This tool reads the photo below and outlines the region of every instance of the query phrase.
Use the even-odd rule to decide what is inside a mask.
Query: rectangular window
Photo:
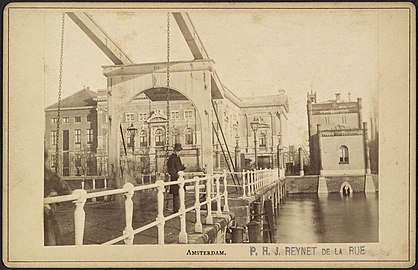
[[[126,113],[125,116],[125,122],[133,122],[134,120],[134,113]]]
[[[139,113],[139,121],[143,121],[147,120],[147,113]]]
[[[50,122],[53,124],[57,123],[57,118],[52,118],[51,117]]]
[[[88,144],[92,144],[93,142],[93,129],[87,129],[87,142]]]
[[[81,144],[81,130],[79,129],[75,129],[75,144]]]
[[[330,122],[329,117],[325,117],[325,122],[326,124],[330,124]]]
[[[50,136],[51,141],[51,145],[55,146],[56,144],[57,135],[57,131],[56,130],[52,130],[54,131],[51,131]]]
[[[63,117],[63,119],[62,117],[63,123],[69,123],[69,117]]]
[[[185,110],[184,113],[184,118],[187,119],[192,119],[193,117],[193,111],[191,110]]]
[[[180,116],[179,111],[171,111],[171,119],[180,119]]]
[[[80,123],[81,121],[81,116],[75,116],[74,119],[75,124],[76,123]]]
[[[56,155],[51,155],[50,158],[50,167],[51,169],[55,169],[55,164],[56,166],[55,162],[56,164]]]
[[[81,155],[80,154],[76,154],[75,161],[75,167],[81,167]]]
[[[87,117],[86,115],[86,122],[92,122],[92,116],[88,115]]]

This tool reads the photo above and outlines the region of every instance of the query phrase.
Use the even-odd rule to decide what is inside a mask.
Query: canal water
[[[355,243],[378,242],[378,234],[379,230],[378,225],[378,193],[354,193],[350,196],[343,196],[339,193],[324,194],[326,195],[310,194],[289,194],[279,209],[280,213],[276,218],[276,238],[278,243]]]

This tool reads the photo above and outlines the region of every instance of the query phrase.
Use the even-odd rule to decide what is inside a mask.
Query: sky
[[[288,95],[290,111],[288,117],[289,144],[307,144],[306,93],[311,90],[317,93],[317,102],[335,98],[335,93],[341,93],[342,100],[347,100],[350,92],[352,101],[362,96],[364,108],[363,119],[368,120],[370,114],[376,106],[378,95],[378,11],[356,10],[349,11],[299,10],[279,10],[215,11],[205,10],[188,12],[211,60],[215,60],[215,68],[223,84],[238,96],[244,96],[276,94],[279,89],[284,89]],[[166,45],[167,13],[151,11],[131,12],[110,12],[88,12],[93,18],[135,63],[146,63],[166,61]],[[66,16],[64,34],[63,99],[87,86],[92,90],[105,89],[107,83],[103,73],[102,66],[113,64],[70,18]],[[44,13],[45,27],[45,49],[44,53],[45,65],[45,107],[57,101],[59,68],[61,25],[61,13],[49,11]],[[194,59],[173,17],[171,15],[170,34],[171,48],[170,53],[172,61]]]

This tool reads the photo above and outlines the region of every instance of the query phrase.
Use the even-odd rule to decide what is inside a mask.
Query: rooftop
[[[87,87],[61,100],[61,108],[69,108],[78,107],[91,106],[95,106],[97,102],[93,99],[98,96],[98,93],[89,89],[89,87]],[[58,102],[55,103],[47,107],[46,110],[51,109],[56,109],[58,106]]]

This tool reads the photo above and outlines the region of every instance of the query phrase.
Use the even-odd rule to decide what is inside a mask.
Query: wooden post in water
[[[263,234],[263,239],[265,243],[274,243],[275,241],[274,236],[275,230],[274,226],[275,227],[273,215],[273,207],[271,199],[267,199],[264,201],[265,217],[264,227]]]

